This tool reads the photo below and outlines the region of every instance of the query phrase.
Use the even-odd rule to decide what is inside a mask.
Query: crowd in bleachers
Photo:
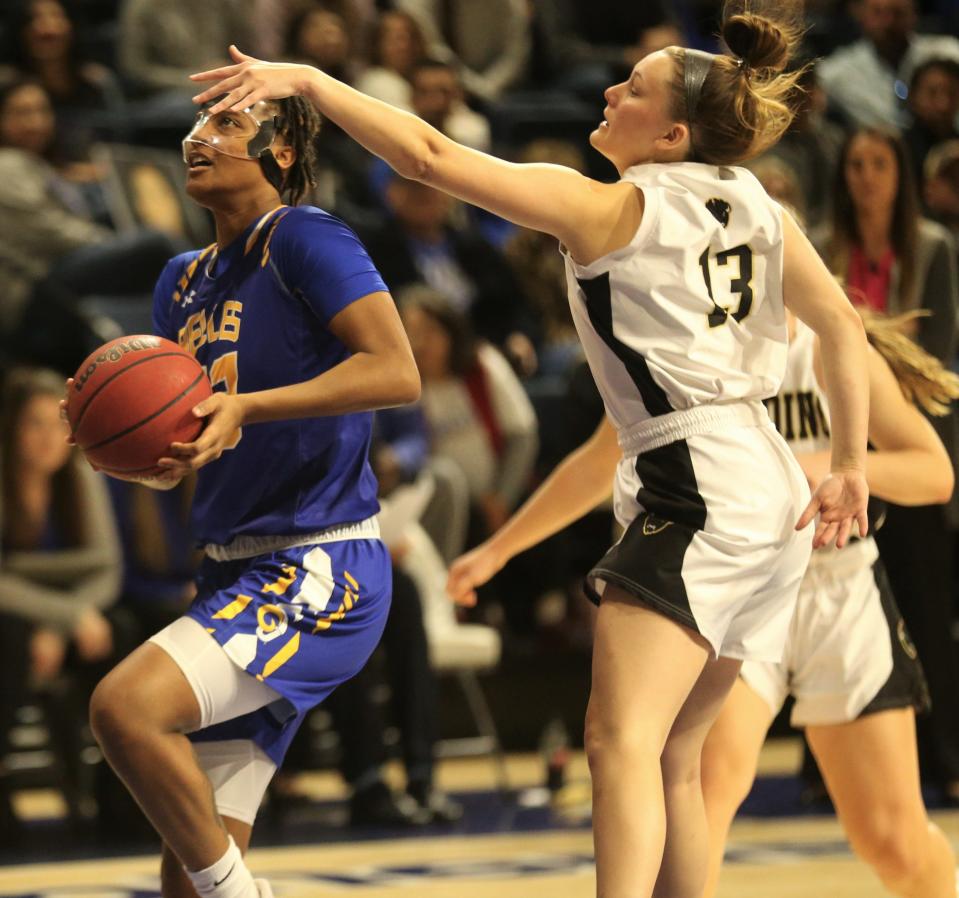
[[[4,374],[0,427],[0,677],[0,838],[16,830],[4,760],[18,712],[29,699],[82,736],[84,700],[99,674],[188,605],[197,556],[186,525],[191,485],[160,493],[99,477],[66,445],[57,407],[63,380],[91,350],[115,334],[150,330],[152,286],[167,257],[213,240],[211,221],[185,197],[179,147],[195,113],[188,74],[221,62],[230,42],[257,56],[308,62],[389,103],[409,110],[464,144],[513,159],[557,162],[609,181],[616,173],[588,149],[587,136],[602,118],[603,92],[647,53],[675,43],[715,50],[716,0],[392,0],[7,0],[0,23],[0,366]],[[326,122],[319,137],[316,182],[308,201],[342,217],[357,231],[397,300],[424,383],[418,406],[378,414],[372,460],[380,483],[397,587],[384,646],[389,661],[345,687],[328,707],[342,743],[341,770],[353,789],[352,823],[450,821],[460,810],[432,784],[437,718],[430,605],[441,601],[442,566],[496,529],[551,466],[589,434],[603,412],[568,317],[564,268],[556,243],[397,175]],[[855,302],[889,314],[920,312],[904,324],[928,352],[955,367],[959,302],[959,14],[949,0],[818,0],[811,2],[798,116],[780,144],[750,164],[769,192],[793,208]],[[926,667],[937,710],[926,724],[924,770],[959,802],[959,665],[954,638],[959,499],[946,506],[891,510],[878,538],[901,606]],[[496,628],[506,651],[534,649],[544,630],[578,650],[588,644],[589,617],[577,580],[613,537],[612,516],[602,512],[514,561],[482,591],[474,620]],[[389,679],[409,783],[407,797],[392,796],[382,779],[383,726],[369,700],[376,675]],[[119,789],[105,773],[96,792],[104,829],[121,825]],[[959,424],[954,413],[934,422],[955,463],[959,454]],[[273,796],[281,802],[296,786],[280,779]],[[308,745],[292,757],[312,764]]]

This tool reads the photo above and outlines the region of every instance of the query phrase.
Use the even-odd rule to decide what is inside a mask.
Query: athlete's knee
[[[921,875],[926,853],[923,849],[923,837],[904,821],[905,815],[890,811],[870,814],[868,822],[859,827],[858,832],[850,832],[850,839],[858,855],[872,867],[888,889],[897,892]]]
[[[708,806],[712,804],[730,808],[734,812],[745,799],[751,788],[755,773],[754,767],[735,746],[724,744],[707,736],[701,755],[701,777],[704,799]]]
[[[594,775],[600,772],[604,766],[610,763],[619,766],[646,762],[658,764],[662,752],[663,740],[656,735],[653,727],[628,727],[597,713],[587,713],[584,737],[584,746],[589,768]]]
[[[93,733],[101,747],[108,747],[127,742],[149,732],[152,728],[149,714],[143,713],[133,684],[128,683],[113,670],[101,680],[94,690],[89,703],[89,722]]]
[[[89,722],[93,734],[101,746],[116,739],[127,723],[122,707],[120,691],[114,684],[109,673],[97,685],[92,694],[89,704]]]

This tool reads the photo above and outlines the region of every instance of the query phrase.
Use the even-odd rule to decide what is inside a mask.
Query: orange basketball
[[[196,359],[171,341],[150,335],[131,335],[110,341],[93,352],[77,370],[67,400],[67,416],[74,438],[91,463],[107,472],[134,477],[152,477],[163,471],[155,466],[158,458],[168,455],[171,442],[192,442],[202,430],[203,422],[192,414],[192,408],[211,395],[212,389],[205,372]]]

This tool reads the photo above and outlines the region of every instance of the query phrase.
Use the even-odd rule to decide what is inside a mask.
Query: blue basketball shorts
[[[376,536],[315,541],[308,544],[264,551],[250,557],[203,560],[197,579],[198,594],[186,615],[202,626],[238,668],[275,690],[279,698],[264,706],[189,734],[193,742],[252,740],[278,767],[306,713],[362,669],[381,638],[389,610],[391,591],[391,561],[386,547]],[[273,538],[246,538],[253,548],[272,548]],[[351,528],[340,528],[318,536],[338,535]]]

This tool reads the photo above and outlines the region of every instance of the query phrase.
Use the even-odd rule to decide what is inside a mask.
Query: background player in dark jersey
[[[292,97],[215,115],[204,109],[184,144],[188,192],[216,218],[216,244],[171,259],[157,283],[154,301],[155,330],[197,356],[218,391],[193,411],[207,423],[194,444],[174,444],[163,464],[170,472],[151,486],[167,487],[199,468],[192,525],[207,553],[198,578],[198,597],[186,615],[139,648],[101,682],[91,703],[91,725],[108,759],[164,839],[163,894],[248,898],[271,893],[265,881],[253,881],[242,859],[261,797],[306,711],[361,668],[380,638],[390,600],[390,562],[376,525],[376,483],[367,461],[372,409],[412,401],[420,394],[418,373],[390,295],[358,239],[342,222],[313,207],[293,207],[308,184],[317,117],[307,102]]]

